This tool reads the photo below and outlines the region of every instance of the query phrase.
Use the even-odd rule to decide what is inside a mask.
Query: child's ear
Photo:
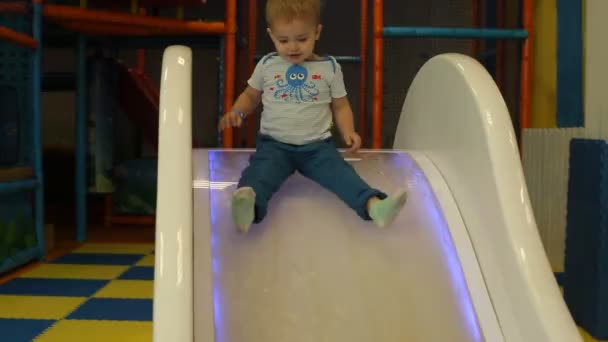
[[[315,40],[319,40],[320,39],[320,35],[322,30],[322,25],[320,24],[317,25],[317,30]]]
[[[266,30],[271,39],[272,39],[274,40],[271,29],[270,28],[266,28],[268,29]]]

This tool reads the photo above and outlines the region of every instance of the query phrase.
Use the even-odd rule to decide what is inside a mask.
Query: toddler
[[[277,51],[266,55],[257,64],[246,88],[219,123],[219,130],[229,127],[240,127],[244,119],[262,100],[263,107],[256,149],[242,175],[232,199],[232,216],[238,231],[247,232],[252,224],[261,222],[266,214],[269,200],[288,177],[297,171],[337,195],[364,220],[373,220],[380,228],[389,225],[406,202],[406,194],[403,190],[390,197],[364,182],[349,163],[344,160],[332,140],[331,133],[333,118],[350,152],[358,151],[361,141],[354,128],[353,115],[346,93],[341,67],[333,57],[321,57],[314,53],[315,42],[319,39],[322,27],[320,23],[320,0],[267,0],[266,8],[267,31]]]

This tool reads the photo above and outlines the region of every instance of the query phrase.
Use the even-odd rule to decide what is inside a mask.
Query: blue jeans
[[[301,146],[282,143],[277,141],[266,135],[259,134],[257,141],[257,148],[255,153],[250,157],[249,164],[243,171],[238,187],[252,187],[256,195],[254,224],[262,221],[266,215],[268,204],[271,198],[289,176],[296,171],[319,184],[336,195],[358,214],[363,220],[371,220],[366,208],[368,200],[375,196],[381,199],[388,197],[385,193],[372,188],[360,177],[349,163],[345,161],[337,149],[331,138]]]

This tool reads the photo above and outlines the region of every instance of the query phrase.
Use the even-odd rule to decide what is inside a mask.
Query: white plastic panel
[[[394,148],[419,151],[427,155],[441,173],[456,200],[480,264],[503,332],[507,341],[564,342],[581,341],[580,336],[561,295],[541,243],[531,207],[519,157],[517,144],[507,108],[494,82],[484,68],[470,57],[456,54],[447,54],[434,57],[423,66],[409,89],[396,133]]]

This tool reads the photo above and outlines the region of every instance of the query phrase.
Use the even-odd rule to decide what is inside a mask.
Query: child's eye
[[[279,40],[279,43],[284,44],[288,43],[287,42],[286,40]]]
[[[306,42],[307,40],[307,38],[299,38],[298,41],[301,42]]]

